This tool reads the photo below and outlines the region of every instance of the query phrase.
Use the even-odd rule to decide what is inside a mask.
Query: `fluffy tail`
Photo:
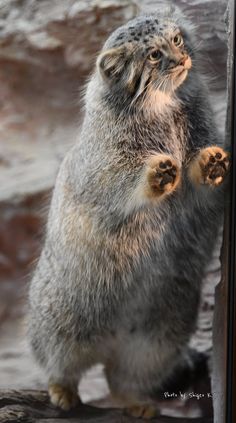
[[[206,381],[210,383],[209,377],[208,360],[208,355],[197,351],[193,349],[189,348],[184,355],[182,363],[177,366],[174,370],[170,377],[168,377],[161,387],[152,391],[151,396],[154,399],[163,398],[163,394],[166,392],[175,393],[183,392],[187,391],[190,387],[194,386],[204,379]]]

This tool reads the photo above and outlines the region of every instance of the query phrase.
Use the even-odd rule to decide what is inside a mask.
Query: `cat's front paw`
[[[203,184],[213,186],[218,186],[223,182],[229,168],[229,158],[228,154],[221,148],[216,146],[212,146],[203,149],[199,152],[197,157],[191,162],[189,169],[189,174],[192,181],[199,184]]]
[[[148,164],[147,177],[150,196],[156,197],[160,197],[164,194],[168,194],[175,190],[180,180],[180,170],[178,165],[175,159],[168,155],[160,154],[150,158]]]

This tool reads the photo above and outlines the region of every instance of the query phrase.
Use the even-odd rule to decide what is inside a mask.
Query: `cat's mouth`
[[[173,82],[174,82],[175,88],[176,88],[182,84],[185,80],[188,74],[188,72],[191,68],[192,66],[192,62],[190,57],[188,55],[184,62],[177,66],[173,69],[170,72],[170,76]]]
[[[177,76],[182,74],[183,72],[187,71],[186,73],[191,69],[192,65],[192,61],[190,57],[188,55],[183,62],[170,71],[171,74],[177,75]]]
[[[158,87],[157,87],[159,91],[163,91],[165,93],[171,93],[183,83],[187,77],[188,73],[192,66],[192,62],[190,57],[189,56],[185,56],[181,64],[177,65],[173,69],[169,70],[168,74],[161,81],[160,83],[158,80]],[[149,84],[148,82],[147,87]]]

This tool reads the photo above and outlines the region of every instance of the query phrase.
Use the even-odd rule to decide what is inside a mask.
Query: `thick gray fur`
[[[209,101],[207,90],[197,69],[197,54],[193,46],[192,28],[179,11],[159,12],[154,15],[138,17],[113,33],[104,46],[103,51],[127,44],[135,47],[132,56],[128,58],[123,74],[112,82],[105,79],[97,66],[88,84],[85,100],[85,116],[78,142],[67,155],[61,166],[56,182],[49,214],[45,244],[32,281],[30,291],[29,335],[34,355],[51,380],[75,386],[84,372],[95,363],[103,363],[111,389],[115,393],[134,397],[141,401],[147,399],[152,389],[160,388],[184,357],[188,343],[195,329],[202,283],[206,266],[210,259],[221,220],[223,207],[223,189],[195,186],[187,177],[187,169],[191,160],[202,147],[220,144]],[[135,64],[138,75],[142,72],[146,48],[156,34],[160,33],[168,24],[181,28],[193,65],[187,78],[173,95],[177,105],[154,115],[144,113],[138,100],[133,106],[133,94],[128,93],[125,84],[130,65]],[[138,205],[133,198],[133,193],[142,174],[146,158],[155,153],[171,154],[178,162],[182,172],[182,186],[163,200]],[[141,81],[138,76],[134,91]]]

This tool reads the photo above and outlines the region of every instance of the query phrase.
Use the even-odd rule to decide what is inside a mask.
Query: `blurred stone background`
[[[30,274],[42,243],[44,227],[51,192],[59,165],[66,151],[79,135],[79,126],[83,113],[83,91],[99,50],[107,36],[114,29],[137,14],[138,10],[155,11],[156,5],[169,3],[152,0],[40,0],[0,0],[0,388],[34,387],[44,386],[44,378],[32,363],[24,339],[24,315],[26,310],[25,301]],[[217,121],[223,137],[224,132],[227,46],[224,18],[227,0],[174,0],[174,4],[180,6],[196,25],[199,43],[198,47],[202,55],[202,69],[208,80]],[[192,343],[200,350],[209,352],[211,348],[211,324],[214,302],[214,287],[220,276],[219,257],[220,240],[213,261],[209,265],[204,288],[202,310],[199,320],[199,329]],[[100,373],[95,370],[84,382],[82,389],[85,400],[100,398],[108,392]],[[190,415],[200,413],[198,406]]]

